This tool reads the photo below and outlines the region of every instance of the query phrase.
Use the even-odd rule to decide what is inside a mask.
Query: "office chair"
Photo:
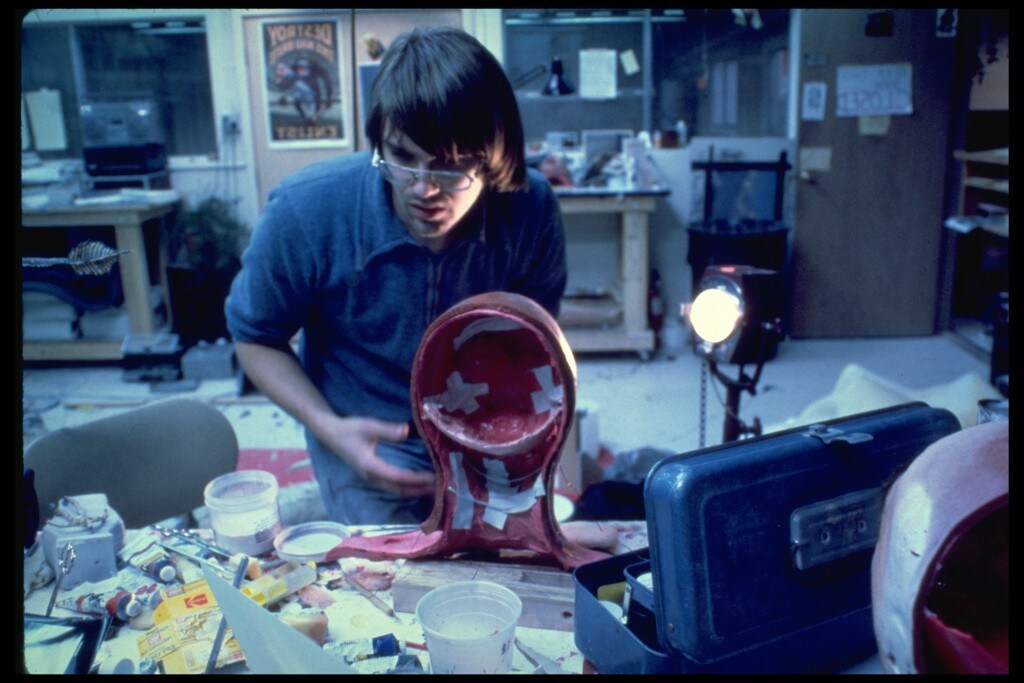
[[[105,493],[111,508],[118,513],[128,528],[139,528],[190,512],[204,504],[204,488],[210,480],[237,467],[239,450],[237,438],[229,421],[214,407],[195,399],[173,398],[77,426],[64,428],[41,436],[27,447],[24,454],[24,467],[33,471],[41,522],[48,520],[52,508],[63,496],[96,493]]]

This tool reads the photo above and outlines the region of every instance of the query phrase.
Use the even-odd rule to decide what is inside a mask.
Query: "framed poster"
[[[270,149],[288,149],[322,147],[342,147],[351,144],[346,119],[341,74],[340,26],[337,20],[315,21],[280,21],[268,20],[261,24],[264,97],[268,119],[268,141]]]

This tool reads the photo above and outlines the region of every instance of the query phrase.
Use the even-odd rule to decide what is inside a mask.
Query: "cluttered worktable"
[[[266,620],[244,618],[247,638],[266,641],[273,658],[240,645],[229,627],[223,636],[215,671],[273,673],[319,671],[337,661],[340,672],[430,671],[424,633],[415,615],[418,601],[434,588],[465,580],[493,582],[511,589],[523,603],[517,627],[511,673],[530,673],[553,664],[558,673],[583,673],[587,664],[574,643],[574,588],[571,572],[514,558],[464,557],[449,559],[370,561],[352,558],[312,564],[284,558],[274,551],[251,559],[243,584],[254,602],[262,605]],[[78,631],[67,624],[106,621],[102,636],[80,633],[84,646],[97,648],[86,670],[102,673],[203,673],[217,634],[221,613],[204,569],[230,583],[239,563],[205,549],[215,539],[211,530],[161,531],[159,526],[126,532],[126,549],[158,543],[174,572],[165,571],[166,584],[159,579],[119,559],[117,571],[107,579],[55,589],[56,581],[41,541],[25,560],[26,670],[32,673],[63,672],[68,664],[68,649],[54,646],[35,615],[45,615],[52,600],[52,617],[64,621],[54,627],[65,631],[63,640],[74,640]],[[600,524],[617,535],[617,550],[630,550],[646,545],[646,525],[642,522],[609,522]],[[296,649],[273,647],[293,633],[302,633],[327,656],[316,662],[305,653],[298,662],[288,654]],[[350,527],[351,533],[372,535],[393,532],[392,527]],[[268,598],[278,589],[268,587],[274,575],[290,586],[280,599]],[[77,561],[89,561],[87,547]],[[55,558],[58,571],[67,558]],[[242,627],[234,614],[227,618]]]

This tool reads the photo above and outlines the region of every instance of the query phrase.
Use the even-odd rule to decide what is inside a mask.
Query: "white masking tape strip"
[[[453,346],[457,350],[467,341],[477,334],[485,332],[503,332],[517,330],[523,327],[515,321],[504,318],[490,317],[475,321],[466,326],[458,336],[453,340]]]
[[[488,499],[482,520],[486,523],[499,529],[503,529],[508,515],[526,511],[533,507],[537,499],[545,494],[545,487],[540,477],[536,478],[533,486],[529,489],[519,491],[510,485],[507,469],[503,461],[485,458],[484,463],[487,475],[487,483]]]
[[[452,413],[461,409],[465,414],[470,414],[480,407],[475,397],[487,394],[490,386],[486,383],[465,383],[459,371],[453,371],[446,380],[447,390],[441,394],[426,398],[425,401],[438,405],[447,412]]]
[[[563,387],[554,385],[553,369],[546,365],[531,370],[540,385],[541,389],[530,394],[533,402],[535,413],[540,414],[549,411],[554,407],[563,404]]]
[[[452,528],[463,529],[469,529],[472,523],[474,508],[474,501],[462,463],[463,456],[460,452],[450,451],[449,453],[451,470],[455,479],[456,507],[453,517]]]

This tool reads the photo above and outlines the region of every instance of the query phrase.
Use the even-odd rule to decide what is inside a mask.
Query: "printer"
[[[81,105],[80,112],[85,169],[90,176],[125,176],[149,174],[165,170],[167,161],[165,135],[156,102],[152,99],[139,98],[114,101],[102,101],[88,102]]]

